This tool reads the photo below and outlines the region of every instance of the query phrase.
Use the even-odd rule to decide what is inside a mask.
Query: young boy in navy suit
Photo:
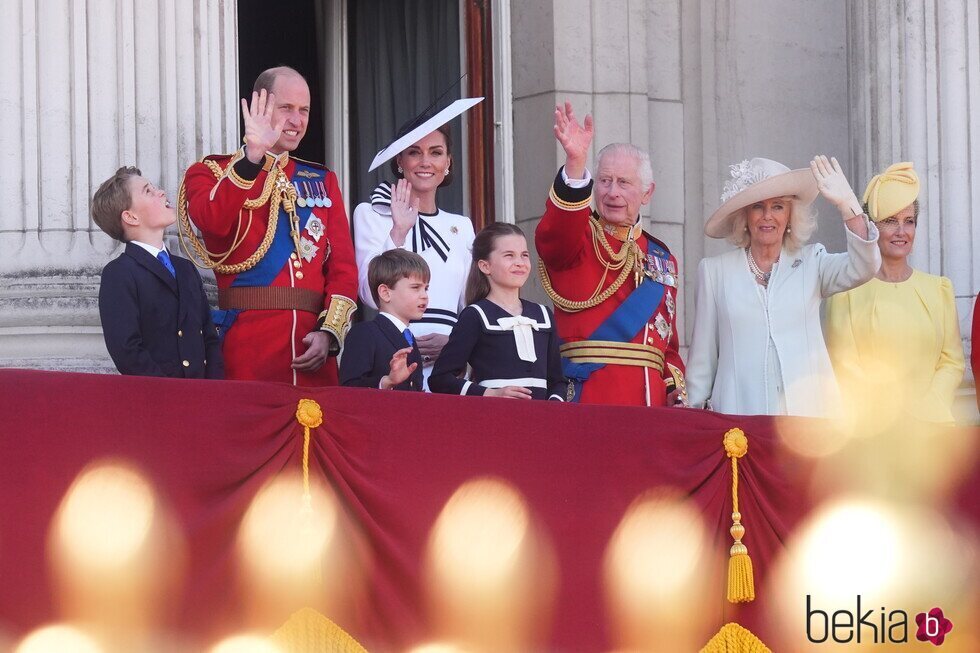
[[[189,260],[168,255],[163,239],[165,229],[176,221],[176,213],[163,191],[149,182],[136,167],[122,167],[99,187],[92,199],[93,220],[109,236],[126,244],[124,252],[103,268],[99,294],[99,310],[107,349],[120,374],[131,375],[199,378],[223,378],[223,362],[218,338],[201,278]]]
[[[409,328],[410,321],[420,319],[428,305],[428,289],[430,271],[424,259],[417,254],[403,249],[392,249],[377,256],[369,263],[368,278],[372,295],[380,311],[373,321],[355,324],[346,337],[339,370],[341,385],[416,391],[423,391],[423,378],[421,354]]]

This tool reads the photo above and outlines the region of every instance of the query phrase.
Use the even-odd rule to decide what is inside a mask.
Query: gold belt
[[[596,363],[653,368],[662,373],[664,364],[664,355],[663,351],[655,347],[644,344],[596,340],[583,340],[562,344],[560,348],[561,355],[573,363]]]
[[[220,309],[263,310],[300,310],[318,315],[323,309],[324,297],[323,293],[308,289],[285,287],[232,287],[218,291],[218,304]]]

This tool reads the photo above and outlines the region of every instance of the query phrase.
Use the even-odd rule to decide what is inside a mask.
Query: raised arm
[[[535,244],[538,252],[547,267],[560,270],[572,267],[585,250],[588,232],[587,222],[591,214],[590,210],[592,183],[585,165],[593,136],[593,122],[590,115],[586,116],[583,125],[578,122],[570,103],[555,108],[554,134],[565,153],[565,163],[556,178],[546,203],[546,211],[536,230]]]

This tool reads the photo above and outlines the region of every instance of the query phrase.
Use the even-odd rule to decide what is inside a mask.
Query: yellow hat
[[[862,202],[867,205],[870,219],[875,222],[891,217],[913,203],[918,198],[920,187],[919,180],[910,162],[904,162],[891,165],[882,173],[872,178],[865,191]]]

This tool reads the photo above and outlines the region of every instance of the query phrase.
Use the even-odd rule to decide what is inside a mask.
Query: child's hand
[[[381,385],[382,389],[389,389],[402,383],[408,380],[417,367],[418,363],[407,364],[407,357],[412,351],[412,347],[406,347],[395,352],[389,364],[389,372],[381,381]]]
[[[483,396],[497,397],[526,399],[532,399],[532,393],[530,389],[518,386],[507,386],[507,387],[496,389],[487,389]]]

